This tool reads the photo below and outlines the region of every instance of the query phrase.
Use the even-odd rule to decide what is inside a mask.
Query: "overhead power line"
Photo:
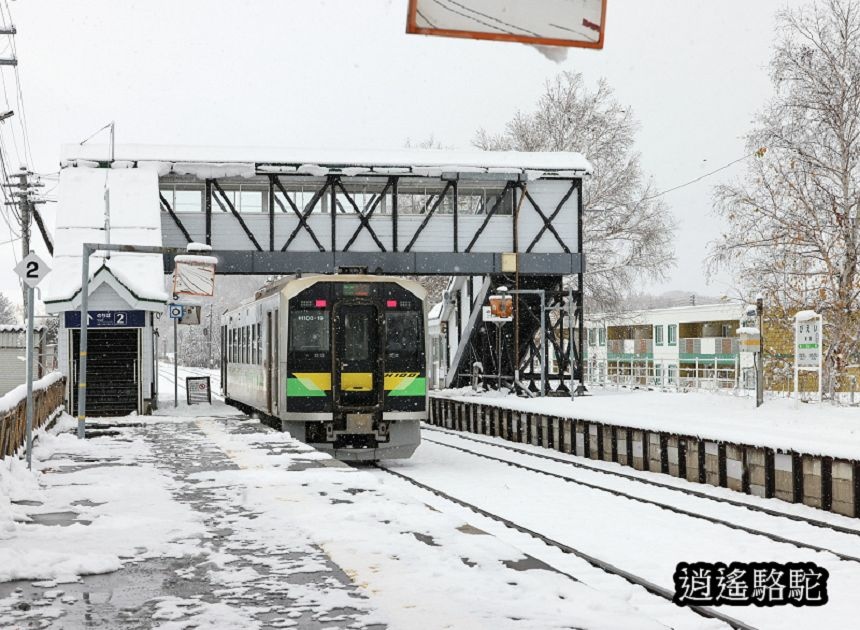
[[[755,156],[762,157],[767,150],[763,148],[760,148],[749,154],[734,160],[716,169],[691,180],[642,199],[643,202],[657,198],[674,191],[687,187],[715,174],[727,169],[736,164]]]

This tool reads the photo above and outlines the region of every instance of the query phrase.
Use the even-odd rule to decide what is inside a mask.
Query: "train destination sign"
[[[88,311],[88,321],[87,326],[90,328],[141,328],[145,327],[145,311],[139,310],[122,311],[104,310],[97,311]],[[66,328],[80,328],[80,311],[65,311],[64,322]]]

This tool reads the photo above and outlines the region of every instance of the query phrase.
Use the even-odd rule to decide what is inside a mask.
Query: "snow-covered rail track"
[[[631,494],[626,492],[592,483],[564,475],[536,468],[517,462],[474,451],[466,448],[425,438],[424,441],[440,446],[452,449],[488,460],[502,463],[523,470],[547,476],[594,490],[608,493],[615,496],[645,504],[652,505],[661,509],[685,516],[706,521],[750,534],[767,538],[775,542],[787,544],[800,548],[805,548],[813,551],[832,554],[841,560],[860,563],[860,558],[825,547],[789,538],[770,532],[743,525],[724,519],[684,509],[670,504]]]
[[[601,571],[619,577],[632,584],[641,587],[651,594],[671,602],[674,596],[673,592],[659,585],[573,547],[497,514],[488,511],[476,505],[421,482],[414,478],[377,463],[376,468],[385,473],[389,474],[447,501],[456,504],[484,517],[502,524],[506,527],[535,539],[566,554],[573,555]],[[755,627],[708,607],[692,605],[686,608],[705,618],[718,620],[737,630],[757,630]],[[556,569],[560,573],[574,580],[579,581],[576,577],[566,572]]]
[[[768,515],[806,524],[811,526],[851,535],[860,536],[860,529],[853,528],[799,514],[794,514],[722,496],[718,496],[689,488],[665,483],[639,476],[550,455],[520,448],[489,439],[483,439],[466,435],[459,431],[455,431],[424,425],[422,431],[442,434],[478,444],[564,465],[587,471],[631,481],[648,486],[664,489],[713,502],[725,504]]]

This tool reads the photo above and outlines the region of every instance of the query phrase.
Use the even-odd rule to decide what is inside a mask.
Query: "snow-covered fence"
[[[848,516],[860,518],[860,460],[738,443],[663,430],[647,429],[569,417],[527,412],[500,406],[498,400],[488,399],[486,404],[452,399],[436,393],[430,397],[430,424],[458,431],[470,432],[543,447],[592,459],[618,463],[641,471],[658,472],[698,483],[708,484],[762,497],[798,503]]]
[[[15,454],[24,443],[26,438],[26,384],[21,384],[0,398],[0,458]],[[33,400],[34,404],[33,429],[37,429],[49,421],[63,405],[65,390],[65,377],[59,372],[53,372],[33,383]]]

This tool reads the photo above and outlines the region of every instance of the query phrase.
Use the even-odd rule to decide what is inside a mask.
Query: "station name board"
[[[88,328],[140,328],[145,327],[146,318],[145,311],[139,310],[122,311],[104,310],[97,311],[88,311]],[[75,328],[80,328],[81,323],[80,319],[80,311],[65,311],[64,318],[65,327],[70,329]]]

